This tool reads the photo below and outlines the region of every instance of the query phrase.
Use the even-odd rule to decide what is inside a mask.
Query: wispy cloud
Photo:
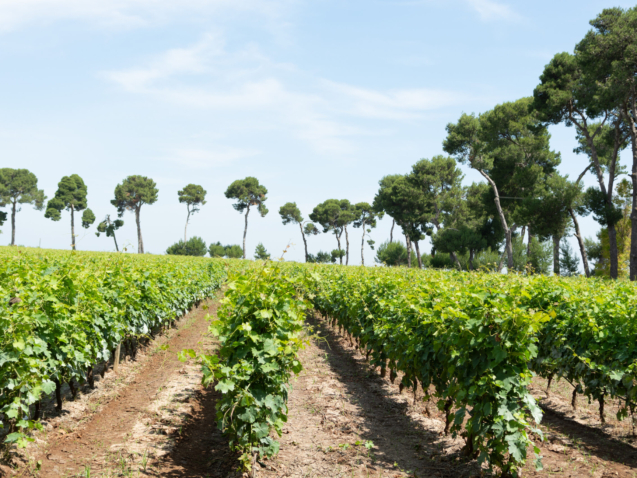
[[[215,14],[224,10],[231,10],[272,17],[277,17],[294,0],[127,0],[1,0],[0,5],[0,31],[14,30],[31,23],[49,23],[55,21],[68,19],[94,22],[105,26],[128,27],[137,27],[172,20],[178,17],[195,13],[204,14]]]
[[[514,11],[510,6],[490,0],[466,0],[471,7],[480,15],[481,19],[486,21],[497,20],[504,20],[513,21],[518,20],[521,18],[519,14]]]
[[[300,72],[292,65],[273,62],[254,45],[250,45],[241,50],[229,52],[225,49],[223,37],[210,33],[189,47],[170,49],[148,60],[145,65],[114,71],[103,72],[102,76],[130,93],[147,95],[185,107],[213,110],[230,114],[250,112],[250,118],[261,118],[263,127],[280,129],[303,141],[308,142],[318,150],[332,152],[349,152],[353,149],[347,138],[370,134],[370,130],[359,126],[351,126],[351,117],[367,120],[394,121],[414,120],[422,117],[426,112],[466,101],[466,96],[453,91],[423,88],[397,89],[382,91],[332,81]]]

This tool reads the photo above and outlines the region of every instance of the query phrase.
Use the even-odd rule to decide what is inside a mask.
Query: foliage
[[[138,238],[138,253],[144,253],[144,247],[141,229],[140,217],[141,207],[145,204],[153,205],[157,200],[158,196],[158,190],[155,183],[152,179],[138,175],[133,175],[127,177],[122,183],[117,185],[114,192],[115,197],[111,202],[117,209],[120,219],[126,210],[133,211],[135,214]]]
[[[214,257],[219,258],[223,257],[232,258],[241,258],[243,255],[243,251],[240,245],[230,245],[222,246],[220,242],[216,243],[211,243],[209,247],[209,251],[210,257]]]
[[[255,259],[260,260],[266,260],[270,259],[270,255],[262,243],[259,243],[256,248],[255,251]]]
[[[76,174],[63,177],[58,184],[58,188],[53,198],[48,203],[44,216],[58,222],[61,218],[60,212],[64,209],[71,211],[79,211],[84,210],[87,206],[87,188],[82,178]]]
[[[308,254],[308,257],[307,262],[310,263],[328,263],[332,262],[330,253],[322,251],[319,251],[316,255],[310,254]]]
[[[64,383],[73,380],[84,384],[90,368],[109,359],[115,347],[124,340],[145,337],[152,329],[169,322],[188,310],[192,304],[211,295],[221,284],[225,275],[224,264],[207,259],[154,256],[137,256],[109,253],[66,252],[37,249],[0,248],[0,380],[0,411],[4,427],[17,418],[21,418],[14,423],[18,431],[6,437],[9,442],[17,441],[21,447],[34,440],[23,433],[37,426],[30,418],[30,406],[55,390],[55,382]]]
[[[269,212],[265,205],[267,190],[264,185],[260,185],[258,180],[253,177],[246,177],[245,179],[234,181],[226,190],[225,195],[227,198],[236,200],[233,206],[239,213],[249,209],[252,206],[256,206],[259,213],[263,217]]]
[[[95,222],[96,218],[93,212],[90,208],[87,208],[83,213],[81,218],[82,226],[86,229],[87,229]]]
[[[531,245],[525,244],[522,237],[517,237],[513,238],[513,249],[514,265],[513,270],[531,274],[541,274],[548,275],[552,269],[552,245],[547,241],[540,241],[535,235],[531,240]]]
[[[579,260],[577,256],[572,249],[570,245],[567,241],[564,241],[560,247],[560,274],[567,277],[579,275]]]
[[[206,204],[205,198],[207,193],[201,185],[189,184],[178,192],[178,198],[180,203],[185,203],[187,206],[187,219],[184,234],[184,241],[187,241],[187,228],[190,216],[199,211],[201,206]]]
[[[227,290],[216,320],[211,327],[211,332],[219,337],[221,344],[218,354],[202,356],[204,374],[203,385],[216,384],[214,388],[223,394],[216,406],[219,426],[229,438],[231,448],[241,452],[241,461],[245,469],[250,470],[256,457],[270,457],[278,452],[279,445],[270,435],[273,430],[280,436],[287,417],[288,382],[292,373],[298,374],[303,368],[298,358],[298,351],[304,346],[303,331],[304,318],[308,305],[300,296],[300,285],[295,277],[285,273],[277,266],[272,268],[268,267],[257,267],[245,273],[230,276]],[[187,351],[191,356],[195,355],[193,351]]]
[[[166,254],[171,255],[198,256],[203,257],[207,253],[207,249],[205,241],[201,237],[194,236],[187,241],[180,240],[176,243],[172,245],[166,250]]]
[[[378,248],[375,259],[377,263],[389,266],[396,266],[407,265],[407,250],[405,246],[402,242],[394,241],[393,242],[385,241]]]
[[[304,220],[300,211],[295,202],[288,202],[279,208],[279,213],[281,217],[283,224],[286,225],[290,223],[301,224]]]
[[[128,177],[121,183],[116,186],[114,194],[115,198],[110,203],[117,208],[118,216],[121,218],[126,210],[135,211],[139,211],[144,204],[152,205],[158,200],[158,190],[155,182],[151,179],[143,176],[133,175]]]
[[[43,190],[37,189],[37,177],[32,173],[26,169],[0,168],[0,207],[4,207],[9,206],[12,210],[12,234],[11,245],[15,245],[15,213],[20,211],[19,204],[32,204],[36,210],[43,210],[46,201],[46,197]],[[7,216],[5,212],[0,212],[0,225],[2,225]]]
[[[335,249],[331,251],[331,262],[335,264],[337,260],[340,260],[342,264],[342,258],[346,255],[346,251],[341,249]]]
[[[356,220],[356,210],[347,199],[340,200],[334,199],[329,199],[315,207],[309,216],[311,220],[322,226],[324,233],[333,232],[337,240],[338,248],[337,250],[341,250],[341,236],[349,224]],[[342,258],[345,254],[338,256],[342,265]]]

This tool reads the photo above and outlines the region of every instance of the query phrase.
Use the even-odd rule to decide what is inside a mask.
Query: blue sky
[[[250,255],[259,241],[276,257],[289,241],[295,244],[287,258],[301,260],[304,254],[298,227],[282,225],[277,209],[287,201],[296,201],[306,218],[316,204],[330,198],[372,202],[381,176],[407,172],[415,161],[441,154],[446,125],[465,112],[484,112],[497,104],[530,95],[545,65],[556,52],[571,51],[589,28],[588,21],[607,6],[632,6],[629,2],[573,1],[510,2],[489,0],[365,0],[179,0],[1,0],[0,5],[0,149],[1,167],[27,168],[37,174],[41,188],[52,198],[61,177],[75,173],[83,177],[89,189],[89,205],[99,219],[116,211],[110,204],[116,184],[131,173],[149,176],[159,184],[159,202],[142,208],[142,227],[146,250],[157,254],[182,237],[187,208],[177,202],[177,191],[189,183],[201,184],[208,192],[208,202],[191,221],[188,235],[200,235],[206,242],[241,243],[244,220],[222,193],[233,180],[255,175],[269,190],[269,214],[263,219],[251,213],[247,244]],[[55,223],[27,205],[17,217],[17,244],[67,249],[70,243],[70,220],[67,212]],[[575,178],[586,165],[586,159],[571,153],[575,144],[573,128],[552,127],[552,147],[563,154],[561,171]],[[113,250],[112,239],[94,237],[94,229],[79,231],[79,249]],[[134,216],[127,212],[118,242],[137,247]],[[325,234],[308,239],[311,252],[336,248],[334,236]],[[360,230],[351,231],[351,263],[360,263]],[[391,220],[384,219],[372,235],[378,243],[388,238]],[[581,220],[585,236],[593,236],[598,225],[589,217]],[[465,183],[481,180],[477,174],[465,168]],[[2,242],[8,243],[10,230],[5,223]],[[367,248],[367,263],[374,254]],[[595,184],[591,174],[585,184]]]

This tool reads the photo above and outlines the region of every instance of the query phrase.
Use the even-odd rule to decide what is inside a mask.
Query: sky
[[[577,1],[413,0],[39,0],[0,0],[0,167],[25,168],[36,174],[39,186],[52,199],[62,176],[78,173],[88,186],[88,205],[99,219],[91,229],[79,229],[77,242],[79,250],[114,250],[113,239],[94,235],[98,221],[117,212],[110,202],[116,185],[131,174],[151,177],[160,189],[157,203],[141,207],[141,224],[146,252],[160,254],[183,236],[187,212],[176,192],[191,182],[207,189],[207,204],[192,217],[187,231],[209,243],[242,244],[244,220],[223,193],[234,180],[254,176],[268,189],[267,216],[250,213],[246,247],[250,257],[260,241],[275,258],[291,243],[286,260],[304,260],[303,244],[298,226],[282,224],[278,211],[285,202],[296,202],[306,219],[316,205],[329,198],[372,202],[382,176],[407,173],[417,160],[441,154],[446,125],[466,113],[482,113],[498,104],[531,95],[545,66],[556,52],[571,51],[589,29],[589,21],[605,8],[634,6],[628,2]],[[47,248],[70,248],[70,214],[65,211],[56,223],[27,204],[17,216],[16,244]],[[575,130],[554,125],[550,147],[562,154],[561,172],[575,179],[587,164],[587,158],[574,154]],[[125,226],[117,232],[118,242],[132,252],[138,247],[133,213],[124,214]],[[310,252],[336,249],[336,238],[330,233],[308,238]],[[350,229],[350,264],[360,264],[361,229]],[[388,239],[392,220],[385,217],[371,233],[377,244]],[[594,236],[599,227],[590,216],[580,220],[584,236]],[[465,185],[483,180],[477,173],[463,166]],[[4,223],[0,243],[10,243],[10,224]],[[374,252],[365,246],[366,264],[372,263]],[[586,186],[596,184],[591,173],[583,179]],[[430,250],[428,239],[420,250]],[[626,151],[621,163],[629,165]]]

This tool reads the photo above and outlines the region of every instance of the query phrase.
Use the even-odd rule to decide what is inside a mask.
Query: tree
[[[379,182],[379,189],[374,199],[373,205],[374,211],[383,211],[393,218],[402,229],[406,239],[407,255],[407,265],[411,268],[412,244],[415,246],[419,267],[422,267],[422,261],[419,249],[419,241],[423,239],[425,234],[430,232],[426,224],[426,202],[424,194],[421,189],[416,187],[408,178],[402,175],[390,175],[382,178]]]
[[[457,123],[447,125],[448,135],[443,144],[444,151],[452,155],[461,163],[468,164],[485,178],[492,188],[494,212],[498,216],[505,235],[505,250],[508,270],[513,270],[513,259],[512,238],[517,225],[516,220],[521,219],[517,214],[521,198],[533,197],[536,189],[545,176],[553,172],[560,161],[560,155],[550,150],[549,145],[550,136],[544,124],[539,121],[538,113],[531,108],[532,98],[523,98],[519,100],[498,105],[492,110],[478,116],[463,114]]]
[[[36,210],[43,210],[46,199],[43,190],[37,189],[37,177],[32,173],[26,169],[1,168],[0,171],[0,207],[10,206],[11,210],[11,225],[12,229],[11,246],[15,246],[15,229],[16,231],[15,219],[16,213],[21,210],[20,204],[32,204]],[[5,213],[2,217],[6,218]]]
[[[407,248],[400,242],[391,242],[387,241],[382,243],[379,247],[375,258],[375,262],[389,266],[395,266],[406,265],[408,261]]]
[[[152,179],[138,175],[133,175],[127,177],[122,183],[117,185],[114,192],[115,198],[110,202],[118,209],[118,217],[121,218],[126,210],[134,211],[136,220],[138,240],[138,253],[144,253],[144,247],[141,229],[140,218],[141,207],[145,204],[152,205],[157,201],[158,195],[158,190],[155,183]]]
[[[190,216],[199,211],[201,206],[206,204],[205,198],[207,193],[201,185],[189,184],[183,189],[178,192],[179,202],[187,204],[187,219],[184,232],[184,241],[187,241],[187,228]]]
[[[574,253],[568,242],[562,244],[560,251],[560,274],[563,276],[574,276],[579,275],[579,261],[577,257]]]
[[[617,104],[600,101],[601,83],[595,81],[585,66],[588,53],[585,48],[578,46],[574,55],[565,52],[556,55],[546,67],[540,78],[541,83],[535,88],[533,106],[538,113],[541,120],[547,124],[556,124],[563,123],[567,126],[575,126],[580,146],[574,152],[587,154],[589,164],[584,168],[577,182],[591,169],[596,174],[601,194],[608,208],[612,208],[613,189],[619,152],[623,149],[622,142],[623,131],[621,112]],[[609,231],[611,254],[611,278],[617,278],[617,242],[614,224],[610,224]],[[576,234],[581,237],[575,214],[571,214],[576,226]],[[608,172],[608,185],[604,179],[604,172]],[[594,122],[594,118],[601,118],[601,122]],[[578,239],[582,251],[582,241]]]
[[[209,253],[210,257],[216,258],[220,258],[226,256],[226,252],[224,248],[219,241],[216,243],[211,243],[209,247]]]
[[[117,253],[119,251],[118,244],[116,238],[115,231],[122,227],[124,225],[124,221],[120,219],[117,219],[114,221],[111,220],[110,215],[107,214],[104,220],[98,224],[96,236],[100,238],[100,234],[105,233],[107,237],[113,237]]]
[[[377,219],[382,218],[384,214],[384,212],[377,213],[370,204],[365,202],[354,204],[355,213],[354,214],[356,218],[353,222],[353,226],[356,228],[361,228],[363,232],[361,244],[361,264],[364,265],[364,248],[365,238],[371,231],[371,229],[376,227],[377,223]],[[373,251],[374,247],[374,241],[369,238],[368,243]]]
[[[248,215],[252,206],[256,206],[262,218],[269,212],[265,205],[267,190],[264,186],[260,185],[258,180],[253,177],[247,177],[242,180],[237,180],[232,183],[225,192],[225,197],[237,200],[233,206],[238,212],[243,213],[245,210],[245,225],[243,237],[243,258],[246,259],[246,239],[248,223]]]
[[[331,251],[331,262],[335,264],[337,260],[340,260],[340,264],[342,265],[342,259],[345,255],[346,253],[344,250],[340,249],[335,249]]]
[[[444,228],[432,236],[432,243],[436,251],[449,254],[451,259],[461,268],[459,260],[451,256],[456,253],[463,254],[470,252],[469,266],[469,270],[473,270],[473,257],[475,253],[487,248],[487,240],[478,232],[466,225],[461,225],[457,228]]]
[[[262,243],[259,243],[256,248],[255,251],[255,259],[260,260],[268,260],[270,259],[270,255]]]
[[[354,211],[352,206],[348,200],[343,200],[329,199],[320,204],[315,207],[310,215],[310,219],[323,227],[323,232],[326,233],[332,231],[337,239],[338,248],[336,251],[342,251],[341,242],[341,237],[344,231],[346,233],[347,249],[343,254],[339,252],[338,255],[341,265],[343,256],[347,256],[346,266],[348,261],[349,242],[347,236],[346,226],[355,219]]]
[[[307,262],[310,263],[330,263],[331,261],[331,254],[327,252],[321,251],[320,251],[315,255],[311,254],[308,254],[308,258]]]
[[[229,258],[242,258],[244,254],[244,252],[241,246],[237,245],[226,245],[225,247],[224,245],[225,256]]]
[[[552,239],[553,243],[553,271],[555,275],[560,275],[560,240],[566,235],[571,223],[572,218],[570,212],[574,212],[577,207],[577,203],[582,195],[580,183],[574,183],[557,173],[548,176],[536,193],[536,197],[527,200],[520,206],[527,219],[529,226],[541,240]]]
[[[80,211],[85,210],[82,220],[82,227],[87,228],[95,221],[95,217],[91,210],[87,209],[87,187],[81,177],[76,174],[69,176],[64,176],[58,184],[58,188],[54,196],[48,203],[44,217],[57,221],[61,220],[61,212],[64,208],[70,212],[71,220],[71,239],[72,249],[76,250],[75,237],[75,226],[74,215],[75,211]]]
[[[194,236],[187,241],[180,240],[176,243],[172,245],[166,250],[166,254],[171,255],[177,255],[196,256],[201,257],[205,256],[207,249],[205,241],[202,238]]]
[[[592,28],[575,48],[575,54],[582,72],[583,95],[591,112],[600,114],[612,111],[614,116],[627,125],[632,147],[632,183],[631,242],[629,259],[630,265],[630,280],[637,280],[637,56],[635,52],[637,48],[637,7],[625,10],[619,7],[606,9],[590,22]],[[610,208],[610,197],[606,201]],[[609,240],[611,230],[609,226]]]
[[[288,202],[281,207],[279,211],[283,224],[286,225],[290,223],[298,224],[302,235],[303,243],[304,241],[305,259],[308,263],[308,252],[306,236],[319,234],[320,232],[313,223],[306,223],[304,227],[304,220],[298,207],[295,202]]]

